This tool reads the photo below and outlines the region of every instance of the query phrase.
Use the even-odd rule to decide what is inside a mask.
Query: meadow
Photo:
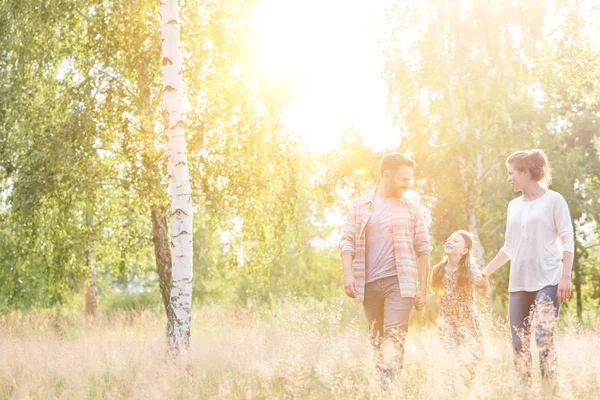
[[[600,398],[600,84],[600,2],[596,0],[426,0],[416,1],[184,0],[139,1],[123,0],[1,0],[0,9],[0,399],[410,399]],[[556,388],[541,386],[535,346],[533,386],[521,387],[515,374],[505,308],[510,269],[505,267],[493,278],[489,297],[481,300],[486,353],[472,381],[464,381],[464,367],[442,348],[432,306],[412,316],[403,371],[383,390],[376,370],[361,307],[342,297],[339,239],[349,201],[379,185],[382,175],[380,161],[386,152],[401,152],[416,161],[411,191],[406,194],[422,207],[432,242],[431,266],[443,258],[443,244],[456,229],[467,229],[478,237],[477,262],[483,268],[504,245],[508,203],[518,195],[508,183],[506,160],[516,150],[543,149],[549,158],[554,190],[567,202],[574,232],[573,295],[561,313],[557,343],[559,369]],[[174,364],[167,356],[165,306],[187,313],[193,293],[190,356],[186,364]],[[92,320],[83,315],[100,303],[100,312]],[[188,324],[174,335],[170,339],[186,338]]]
[[[110,313],[90,322],[78,314],[59,314],[41,311],[24,314],[13,312],[0,318],[0,399],[250,399],[257,398],[280,399],[430,399],[467,398],[471,399],[546,398],[571,399],[597,398],[600,391],[600,330],[592,326],[584,328],[562,321],[557,343],[560,370],[557,387],[551,393],[540,384],[539,372],[534,373],[533,387],[523,387],[518,383],[513,367],[508,328],[500,319],[484,313],[483,318],[486,337],[485,356],[473,381],[469,385],[463,380],[460,366],[442,349],[435,324],[425,323],[424,314],[414,314],[406,346],[405,367],[386,391],[382,389],[375,367],[360,307],[341,299],[327,303],[299,301],[278,302],[269,307],[209,305],[194,309],[190,358],[187,366],[175,365],[166,359],[164,333],[165,319],[162,313],[149,310]],[[535,369],[537,353],[533,344]]]

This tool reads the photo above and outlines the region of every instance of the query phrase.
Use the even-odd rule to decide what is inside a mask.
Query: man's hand
[[[355,298],[358,290],[356,280],[352,274],[348,275],[350,276],[345,277],[344,282],[344,288],[346,295],[350,297],[351,298]]]
[[[414,305],[416,310],[419,311],[425,306],[427,298],[426,293],[424,290],[418,289],[416,295],[415,299],[415,303]]]
[[[559,282],[557,293],[559,302],[562,303],[571,297],[571,283],[570,276],[565,276],[567,277],[562,277],[560,281]]]

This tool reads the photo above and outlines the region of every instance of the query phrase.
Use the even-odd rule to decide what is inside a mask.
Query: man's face
[[[410,188],[413,178],[413,168],[409,166],[401,166],[394,171],[384,171],[387,176],[386,182],[389,188],[390,189],[398,193],[400,193]]]

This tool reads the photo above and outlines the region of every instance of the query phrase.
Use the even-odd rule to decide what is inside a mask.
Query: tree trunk
[[[582,322],[582,287],[581,289],[582,282],[581,269],[579,259],[580,261],[580,253],[578,250],[578,246],[577,233],[575,224],[573,224],[574,234],[574,240],[575,244],[574,249],[574,258],[573,262],[574,278],[573,280],[576,298],[576,306],[577,318],[580,323]]]
[[[182,62],[180,50],[180,29],[179,8],[177,0],[163,0],[161,5],[162,47],[163,63],[163,113],[165,120],[167,164],[171,198],[172,234],[172,281],[168,311],[167,334],[171,356],[187,359],[189,348],[191,317],[193,265],[192,248],[192,219],[193,215],[192,202],[192,194],[184,132],[183,111],[183,101]]]
[[[168,236],[167,213],[167,207],[151,206],[151,214],[153,234],[153,242],[155,253],[156,264],[159,277],[159,283],[161,295],[166,312],[170,304],[171,274],[171,251]]]
[[[485,266],[485,262],[484,257],[485,253],[480,241],[476,213],[476,201],[481,198],[481,185],[480,178],[483,174],[482,159],[481,155],[477,153],[476,164],[476,176],[473,185],[469,184],[465,176],[466,161],[462,157],[460,158],[463,181],[465,182],[464,186],[466,193],[466,200],[465,209],[467,216],[468,229],[470,233],[474,235],[476,239],[473,248],[475,260],[479,267],[482,268]]]
[[[88,264],[90,272],[90,281],[86,291],[85,300],[85,312],[88,317],[93,318],[97,317],[97,280],[96,261],[94,251],[92,248],[87,255]]]
[[[147,186],[146,197],[150,203],[154,253],[156,266],[159,279],[159,286],[164,307],[166,313],[170,302],[171,278],[172,280],[171,250],[167,218],[169,208],[166,199],[163,199],[164,189],[162,182],[162,166],[159,162],[165,155],[153,145],[155,132],[154,125],[153,101],[151,94],[152,82],[150,78],[151,72],[151,62],[148,55],[144,54],[135,68],[139,93],[138,100],[141,130],[144,138],[151,138],[143,140],[144,150],[141,154],[141,161],[143,168],[143,177]]]
[[[468,222],[468,231],[476,237],[473,249],[476,262],[480,268],[485,267],[484,253],[484,249],[481,244],[479,238],[478,226],[476,217],[474,201],[474,195],[468,192],[467,197],[466,209]]]
[[[90,275],[89,276],[89,284],[86,291],[85,298],[85,312],[88,317],[95,318],[97,314],[97,272],[96,259],[93,239],[90,239],[89,247],[86,255]],[[93,218],[91,211],[86,211],[86,222],[88,229],[92,230]],[[91,237],[90,233],[89,237]]]

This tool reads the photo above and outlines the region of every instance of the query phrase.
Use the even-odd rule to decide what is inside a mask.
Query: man
[[[371,340],[377,355],[377,368],[381,372],[384,385],[390,382],[395,368],[402,368],[405,341],[410,313],[413,306],[419,311],[425,304],[431,246],[423,215],[416,203],[406,198],[404,192],[409,189],[413,178],[414,161],[398,152],[384,155],[381,162],[381,178],[378,186],[351,203],[348,215],[343,227],[340,245],[344,274],[344,288],[347,295],[357,301],[362,302],[370,330]],[[383,344],[387,344],[385,353]]]

